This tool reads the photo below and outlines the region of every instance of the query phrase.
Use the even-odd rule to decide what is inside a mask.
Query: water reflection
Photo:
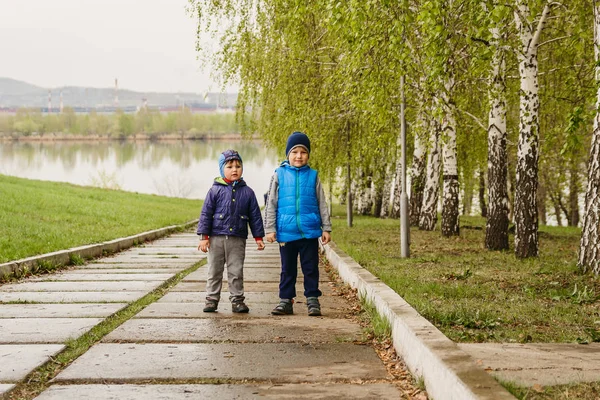
[[[254,190],[261,201],[263,193],[267,191],[270,178],[278,163],[278,157],[275,151],[268,149],[260,142],[240,141],[215,141],[123,142],[113,141],[83,142],[63,142],[0,142],[0,173],[24,178],[68,182],[75,184],[118,188],[129,191],[178,197],[200,199],[204,197],[215,176],[219,175],[217,158],[223,150],[231,148],[238,150],[244,161],[244,178]]]

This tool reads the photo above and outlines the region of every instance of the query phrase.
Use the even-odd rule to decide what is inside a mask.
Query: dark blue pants
[[[302,272],[304,276],[304,293],[305,297],[318,297],[323,294],[319,289],[319,250],[318,239],[314,239],[302,239],[285,243],[282,247],[280,243],[280,253],[282,265],[279,288],[279,297],[282,299],[292,299],[296,297],[296,291],[295,287],[298,273],[297,259],[299,254]]]

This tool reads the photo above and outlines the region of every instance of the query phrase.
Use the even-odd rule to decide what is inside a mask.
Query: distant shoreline
[[[190,140],[243,140],[242,136],[238,133],[218,134],[213,134],[209,133],[203,134],[156,134],[152,135],[144,134],[138,134],[126,136],[118,135],[79,135],[52,133],[50,134],[22,136],[0,135],[0,142],[40,142],[63,141],[155,141],[167,141]]]

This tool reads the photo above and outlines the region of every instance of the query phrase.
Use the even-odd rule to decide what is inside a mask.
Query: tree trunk
[[[504,53],[499,43],[501,36],[499,29],[491,29],[495,48],[492,60],[492,69],[490,99],[490,108],[488,120],[488,196],[489,208],[487,212],[485,247],[490,250],[505,250],[509,248],[508,237],[509,213],[509,204],[507,182],[507,145],[505,83],[505,66]],[[482,207],[482,217],[484,211]]]
[[[514,224],[514,210],[515,194],[516,168],[512,168],[510,161],[507,164],[507,182],[508,208],[508,216],[509,224],[512,220]]]
[[[486,190],[485,175],[483,170],[480,170],[478,174],[479,176],[479,186],[478,197],[480,205],[481,215],[483,218],[487,218],[488,214],[488,210],[487,209],[485,193]]]
[[[383,200],[383,181],[380,181],[378,186],[377,186],[374,181],[372,184],[373,202],[373,216],[379,216],[381,215]]]
[[[520,81],[520,108],[519,137],[517,155],[515,205],[515,254],[517,258],[523,258],[534,257],[538,255],[538,212],[537,205],[539,126],[538,65],[537,53],[539,37],[549,10],[550,5],[546,5],[535,31],[529,24],[530,12],[528,5],[522,0],[520,0],[515,11],[515,19],[522,47],[518,53]]]
[[[401,177],[402,168],[401,161],[400,157],[397,157],[395,172],[394,177],[393,191],[393,195],[391,205],[390,217],[395,218],[400,218],[400,201],[401,187],[401,183],[402,175]]]
[[[426,181],[423,196],[423,202],[419,222],[419,229],[430,231],[434,230],[437,220],[437,207],[439,192],[439,181],[441,161],[440,158],[440,143],[439,145],[440,127],[438,121],[435,121],[430,134],[430,144],[427,159],[427,168]]]
[[[538,189],[537,187],[538,194],[537,203],[539,219],[542,225],[547,225],[546,196],[547,192],[546,187],[542,179],[538,180]]]
[[[359,215],[367,215],[371,213],[372,207],[371,184],[371,176],[367,176],[363,168],[359,168],[358,178],[355,183],[356,189],[356,210]]]
[[[583,222],[578,263],[579,268],[584,272],[592,271],[595,275],[600,275],[600,110],[600,85],[600,66],[597,64],[600,59],[600,3],[594,2],[594,45],[596,64],[595,68],[597,89],[596,114],[594,120],[592,142],[588,167],[588,181],[585,199],[585,209],[583,217]]]
[[[561,214],[562,212],[560,204],[560,198],[556,198],[555,196],[551,196],[551,198],[554,210],[557,223],[557,226],[561,227],[562,225],[562,216]]]
[[[463,190],[462,191],[462,215],[471,215],[472,210],[473,198],[474,182],[473,177],[469,175],[468,171],[463,171],[462,180],[463,184],[462,185]]]
[[[351,158],[351,137],[350,124],[351,123],[347,122],[345,128],[346,132],[347,146],[347,153],[346,176],[346,180],[347,198],[346,202],[347,214],[347,226],[352,228],[353,224],[353,208],[352,187],[351,166],[350,162]]]
[[[425,121],[425,117],[421,117],[422,127],[425,128],[422,132],[415,132],[414,139],[414,144],[413,159],[410,171],[411,180],[409,214],[410,212],[409,220],[410,226],[419,226],[419,221],[425,185],[426,175],[425,177],[426,157],[426,146],[424,145],[422,136],[425,132],[428,125]]]
[[[577,161],[573,158],[571,161],[570,171],[569,190],[569,217],[568,222],[569,226],[578,226],[580,218],[578,201],[579,197],[579,172],[577,166]]]
[[[382,201],[381,208],[379,216],[382,218],[388,217],[390,212],[390,200],[392,185],[393,180],[388,178],[391,173],[391,165],[393,164],[387,163],[386,168],[385,177],[388,179],[384,179],[383,184]]]
[[[454,84],[453,79],[449,77],[444,89],[446,89],[444,103],[444,123],[442,129],[444,139],[443,150],[443,192],[442,215],[442,222],[441,227],[442,235],[446,237],[459,235],[459,188],[456,141],[456,124],[454,112],[454,107],[451,101],[450,93]]]
[[[346,173],[347,174],[346,178],[347,198],[346,202],[347,214],[347,226],[352,228],[353,224],[353,212],[352,197],[352,193],[351,186],[352,188],[351,171],[350,163],[348,160],[347,164]]]

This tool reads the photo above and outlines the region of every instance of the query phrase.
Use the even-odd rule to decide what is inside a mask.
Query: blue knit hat
[[[288,158],[290,152],[293,148],[297,146],[301,146],[305,148],[310,155],[310,140],[307,135],[302,132],[297,131],[294,132],[288,137],[286,147],[286,158]]]
[[[225,150],[219,157],[219,167],[220,173],[223,178],[225,177],[224,170],[225,164],[230,161],[235,160],[239,160],[240,164],[244,164],[241,157],[237,151],[233,150]]]

